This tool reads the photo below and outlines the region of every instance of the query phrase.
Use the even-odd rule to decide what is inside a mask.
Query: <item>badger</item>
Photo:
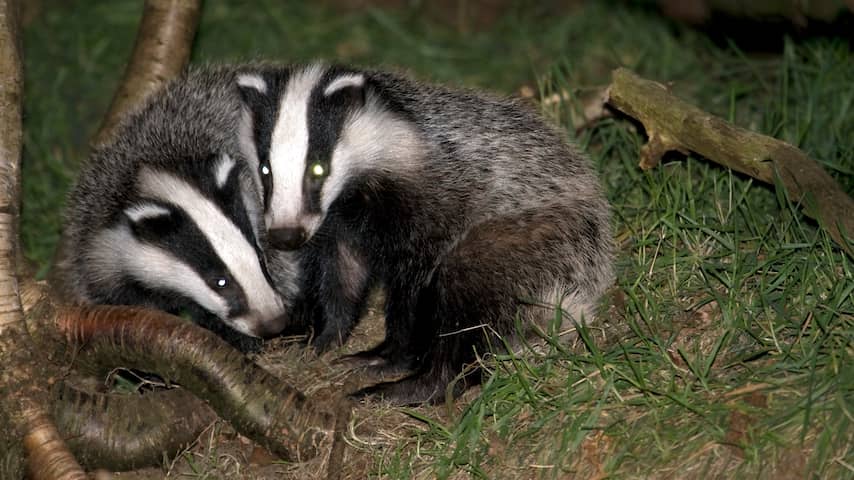
[[[67,300],[81,304],[141,305],[190,316],[197,322],[219,334],[243,351],[259,347],[259,341],[251,339],[276,335],[286,323],[288,299],[297,294],[295,263],[285,251],[270,255],[265,252],[261,197],[233,132],[240,119],[241,106],[233,76],[228,69],[203,69],[189,72],[165,87],[122,123],[110,142],[95,148],[67,199],[62,237],[63,255],[58,276]]]
[[[527,105],[489,94],[420,82],[404,74],[317,63],[302,65],[264,65],[238,69],[236,80],[245,107],[237,135],[263,193],[263,216],[273,247],[302,252],[303,278],[318,306],[314,344],[320,351],[345,341],[361,315],[369,289],[380,285],[385,291],[386,337],[378,346],[349,358],[377,373],[407,372],[401,380],[382,382],[357,392],[356,396],[377,395],[395,404],[417,404],[442,400],[447,392],[457,395],[480,378],[458,376],[482,354],[518,345],[519,338],[552,319],[563,319],[564,327],[593,317],[597,299],[612,281],[612,243],[608,205],[597,177],[586,157]]]

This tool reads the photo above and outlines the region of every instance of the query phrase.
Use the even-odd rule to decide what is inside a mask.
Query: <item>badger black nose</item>
[[[271,230],[269,233],[270,241],[273,247],[283,250],[292,250],[301,246],[306,240],[306,231],[301,227],[296,227],[292,228],[282,228]]]

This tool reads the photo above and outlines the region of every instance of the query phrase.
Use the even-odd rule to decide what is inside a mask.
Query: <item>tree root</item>
[[[207,400],[215,411],[237,430],[283,458],[294,461],[303,461],[315,456],[324,445],[328,448],[333,439],[336,413],[306,401],[304,395],[253,363],[214,334],[173,316],[157,311],[136,308],[99,306],[83,308],[63,308],[57,311],[56,322],[59,330],[65,333],[69,344],[81,346],[75,355],[75,366],[102,375],[118,366],[157,373],[167,381],[177,383],[196,395]]]
[[[199,435],[218,418],[210,407],[187,391],[179,388],[150,392],[140,395],[126,395],[89,392],[64,382],[55,387],[55,397],[53,415],[59,430],[80,463],[88,469],[105,468],[115,471],[124,471],[156,465],[164,460],[164,455],[172,455],[196,440]]]
[[[33,346],[27,333],[18,288],[17,266],[19,257],[19,224],[21,181],[20,168],[22,140],[21,103],[23,87],[17,3],[13,0],[0,0],[0,225],[0,406],[5,422],[0,431],[6,437],[1,443],[21,443],[26,451],[31,479],[85,480],[86,476],[64,444],[47,411],[49,382],[39,364],[43,359]],[[4,451],[1,456],[3,474],[18,477],[23,476],[21,459],[12,459]],[[21,451],[16,447],[12,447],[12,452]]]

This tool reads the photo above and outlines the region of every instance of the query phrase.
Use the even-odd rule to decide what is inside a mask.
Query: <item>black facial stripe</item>
[[[224,186],[214,191],[202,193],[217,206],[224,216],[232,221],[250,245],[256,246],[257,239],[250,220],[240,185],[240,176],[242,165],[236,165],[229,176]]]
[[[236,159],[232,158],[235,163],[222,187],[218,185],[215,177],[217,168],[221,159],[221,154],[213,154],[202,160],[186,160],[180,163],[179,173],[189,179],[189,183],[199,190],[202,195],[215,204],[222,214],[233,222],[249,244],[254,247],[259,258],[263,258],[259,249],[257,237],[249,217],[248,210],[243,197],[240,182],[240,177],[244,172],[245,164]],[[173,206],[166,207],[175,210]]]
[[[258,239],[251,223],[243,196],[239,187],[239,180],[236,166],[235,170],[229,178],[225,186],[231,191],[226,192],[220,190],[220,194],[209,198],[214,202],[227,218],[230,218],[240,231],[246,240],[253,248],[258,258],[263,273],[268,283],[272,285],[273,281],[268,271],[264,254],[260,247]]]
[[[327,71],[310,96],[307,121],[309,137],[304,180],[304,190],[303,201],[307,211],[317,213],[321,211],[321,191],[326,178],[334,167],[331,163],[332,155],[340,136],[347,117],[353,110],[362,106],[364,101],[364,87],[346,87],[327,96],[324,91],[330,83],[344,75],[359,73],[334,67]],[[318,163],[327,173],[319,178],[312,173],[312,167]]]
[[[259,72],[249,72],[261,76],[267,86],[265,94],[251,87],[239,87],[242,98],[251,113],[253,140],[255,144],[259,162],[259,170],[258,174],[261,178],[262,183],[265,211],[268,207],[273,187],[273,174],[264,175],[260,170],[265,166],[270,169],[270,157],[271,139],[277,118],[280,103],[290,72],[286,70],[267,70]]]

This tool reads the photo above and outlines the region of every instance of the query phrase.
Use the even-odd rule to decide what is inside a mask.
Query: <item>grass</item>
[[[608,118],[581,132],[577,139],[595,162],[614,208],[615,232],[619,245],[617,285],[606,300],[601,322],[581,329],[574,344],[553,344],[523,356],[500,356],[484,361],[490,373],[482,389],[454,405],[404,410],[363,409],[361,415],[393,418],[395,428],[385,424],[386,440],[354,444],[367,458],[363,469],[387,478],[758,478],[854,478],[854,369],[852,363],[854,332],[854,265],[780,190],[761,185],[700,158],[675,156],[647,173],[637,168],[637,153],[644,140],[630,122]],[[715,45],[698,32],[673,24],[642,8],[594,1],[562,10],[515,7],[483,29],[462,27],[415,2],[397,10],[342,10],[333,3],[311,6],[262,0],[245,9],[232,2],[207,2],[194,54],[194,62],[261,57],[300,60],[318,57],[407,67],[423,77],[513,93],[525,84],[545,95],[566,91],[570,100],[545,107],[547,115],[567,126],[585,94],[608,84],[610,70],[622,64],[653,80],[672,82],[676,92],[704,108],[748,128],[789,141],[821,161],[847,192],[854,193],[854,58],[846,41],[828,39],[786,41],[780,53],[755,55],[731,45]],[[27,82],[23,237],[27,253],[45,272],[57,239],[62,198],[113,91],[130,48],[140,8],[137,2],[45,2],[25,31]],[[215,458],[198,458],[198,451],[186,462],[196,467],[195,477],[216,478]]]

